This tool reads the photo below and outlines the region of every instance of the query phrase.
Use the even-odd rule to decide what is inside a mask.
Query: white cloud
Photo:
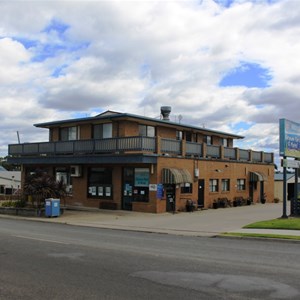
[[[38,136],[47,138],[43,130],[33,128],[34,123],[68,118],[77,113],[92,113],[108,109],[157,117],[161,105],[171,105],[174,117],[181,114],[184,122],[213,129],[232,132],[237,124],[243,122],[255,125],[243,131],[233,132],[247,136],[244,142],[247,147],[251,141],[255,148],[275,149],[278,138],[278,118],[286,118],[296,121],[299,101],[300,63],[300,46],[299,37],[300,9],[298,3],[292,0],[280,1],[270,4],[265,1],[237,1],[227,8],[211,0],[197,1],[90,1],[84,3],[80,1],[1,1],[0,6],[2,17],[0,21],[0,82],[1,120],[0,151],[5,155],[5,145],[15,142],[14,132],[22,129],[27,141],[36,141]],[[273,78],[268,88],[222,87],[218,85],[224,75],[240,64],[240,60],[256,63],[269,70]],[[66,26],[63,31],[56,28],[45,30],[53,20]]]

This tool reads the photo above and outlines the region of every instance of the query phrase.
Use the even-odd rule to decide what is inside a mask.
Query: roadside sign
[[[293,160],[283,159],[282,162],[282,167],[288,168],[292,168],[296,169],[300,168],[300,161],[298,160]]]

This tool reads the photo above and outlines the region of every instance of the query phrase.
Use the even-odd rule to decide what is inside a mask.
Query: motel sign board
[[[283,213],[282,218],[287,218],[286,210],[287,184],[287,179],[286,168],[290,167],[295,169],[295,182],[294,195],[298,195],[298,174],[300,154],[300,124],[289,120],[283,119],[279,119],[280,141],[280,155],[283,156],[282,164],[283,168]],[[291,202],[291,215],[300,215],[300,202],[297,196],[294,196]],[[289,157],[295,158],[294,161],[286,159]]]
[[[279,120],[280,130],[280,155],[284,157],[287,157],[300,158],[300,124],[286,119],[281,119]]]

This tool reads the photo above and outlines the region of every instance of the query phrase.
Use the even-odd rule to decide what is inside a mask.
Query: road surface
[[[94,228],[0,218],[0,299],[152,299],[300,299],[300,243],[258,240],[246,240],[200,237],[179,236]]]

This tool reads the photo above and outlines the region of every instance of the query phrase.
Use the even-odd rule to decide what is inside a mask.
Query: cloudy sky
[[[300,94],[300,0],[244,0],[112,1],[55,1],[1,0],[0,5],[0,99],[1,103],[0,118],[0,156],[7,156],[7,145],[18,142],[17,131],[22,142],[48,141],[48,131],[33,127],[35,123],[78,117],[92,116],[106,110],[111,110],[158,117],[162,105],[172,105],[172,121],[182,115],[182,123],[239,134],[247,137],[235,145],[243,148],[278,153],[278,125],[280,117],[299,122]]]

